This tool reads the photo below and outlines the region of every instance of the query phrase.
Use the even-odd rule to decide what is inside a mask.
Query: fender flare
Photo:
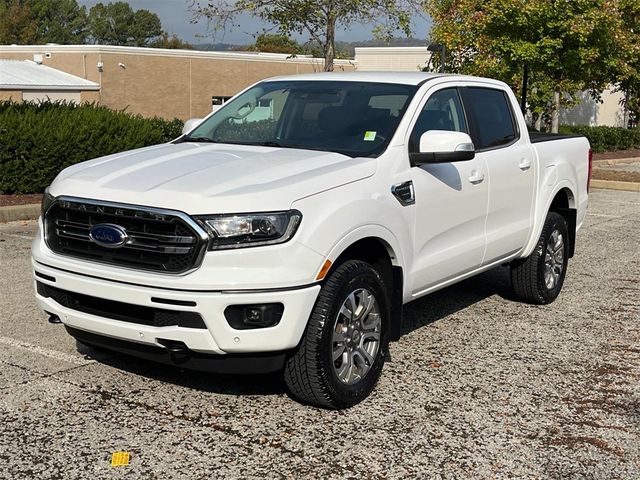
[[[570,180],[563,180],[555,184],[550,194],[546,196],[544,203],[544,208],[536,209],[534,215],[534,228],[527,244],[520,257],[524,258],[530,255],[535,247],[544,225],[544,222],[549,211],[552,203],[556,196],[561,190],[565,189],[569,190],[575,202],[576,194],[576,187]],[[575,209],[577,206],[569,204],[571,209]],[[536,205],[540,205],[539,201]]]
[[[345,250],[358,241],[370,238],[381,240],[387,249],[393,266],[405,267],[404,256],[399,241],[392,232],[382,225],[371,224],[369,225],[359,226],[345,234],[333,245],[325,257],[333,263]]]

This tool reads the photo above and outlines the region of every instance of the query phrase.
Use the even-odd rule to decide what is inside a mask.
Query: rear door
[[[535,159],[533,150],[526,137],[521,135],[515,113],[513,104],[507,91],[496,87],[470,87],[461,88],[462,97],[469,121],[472,139],[476,148],[476,157],[484,161],[488,172],[488,183],[489,189],[486,228],[486,250],[482,264],[488,264],[514,253],[521,249],[528,240],[532,219]]]

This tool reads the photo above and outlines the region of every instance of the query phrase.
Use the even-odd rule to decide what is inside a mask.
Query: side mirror
[[[203,119],[201,118],[191,118],[185,122],[183,127],[182,129],[182,133],[183,135],[189,132],[195,128]]]
[[[410,159],[413,166],[417,166],[429,163],[445,163],[472,160],[475,156],[475,148],[471,139],[468,134],[461,132],[435,130],[431,130],[421,134],[419,153],[410,153]]]

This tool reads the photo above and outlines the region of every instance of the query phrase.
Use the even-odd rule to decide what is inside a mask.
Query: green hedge
[[[64,102],[18,103],[0,101],[0,193],[41,193],[62,169],[73,164],[105,155],[169,141],[179,136],[183,124],[179,119],[168,121],[158,118],[146,118],[92,104],[77,105]]]
[[[627,129],[618,127],[614,127],[600,126],[596,127],[580,126],[560,126],[560,133],[569,134],[578,134],[587,137],[592,147],[595,152],[602,152],[640,148],[640,128]]]

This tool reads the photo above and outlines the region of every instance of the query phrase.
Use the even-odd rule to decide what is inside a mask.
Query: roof
[[[0,89],[23,90],[40,90],[44,89],[51,90],[100,90],[99,84],[28,60],[12,60],[0,59]]]
[[[276,80],[297,81],[313,80],[314,81],[324,80],[329,81],[355,81],[379,83],[385,83],[411,85],[418,85],[429,79],[445,76],[449,77],[452,75],[422,72],[390,71],[352,71],[348,72],[327,72],[291,75],[269,78],[270,81]]]
[[[299,55],[293,56],[288,54],[253,52],[221,51],[205,51],[182,49],[168,49],[141,47],[98,45],[62,45],[48,44],[46,45],[0,45],[0,54],[5,53],[72,53],[121,54],[191,58],[271,62],[280,62],[310,64],[321,66],[325,59]],[[347,66],[355,64],[353,60],[335,59],[334,64]]]

